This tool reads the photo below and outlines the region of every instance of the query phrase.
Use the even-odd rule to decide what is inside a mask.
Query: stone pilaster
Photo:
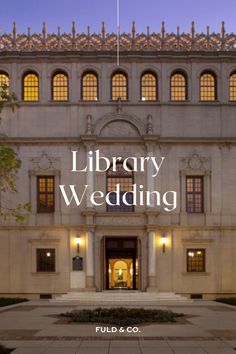
[[[95,232],[89,231],[87,233],[87,239],[86,258],[86,290],[95,291],[94,278],[94,233]]]
[[[148,234],[148,289],[146,290],[151,291],[157,291],[156,284],[156,251],[155,232],[153,231],[149,231]]]

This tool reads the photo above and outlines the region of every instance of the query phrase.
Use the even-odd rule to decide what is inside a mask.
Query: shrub
[[[236,306],[236,297],[232,297],[228,298],[218,298],[214,301],[227,304],[231,305]]]
[[[15,349],[10,349],[5,347],[1,345],[0,346],[0,354],[9,354]]]
[[[178,314],[170,311],[162,310],[157,310],[138,308],[140,309],[126,308],[97,308],[93,310],[84,309],[79,311],[69,312],[60,315],[69,318],[73,322],[78,322],[82,323],[89,322],[106,324],[110,324],[122,326],[126,326],[138,324],[143,323],[153,323],[176,322],[176,318],[184,315],[182,314]]]
[[[19,298],[0,298],[0,307],[2,307],[10,305],[19,303],[28,301],[27,299]]]

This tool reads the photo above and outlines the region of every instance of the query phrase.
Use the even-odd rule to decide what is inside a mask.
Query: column
[[[155,240],[156,236],[155,231],[148,231],[148,287],[147,291],[157,291],[156,286],[156,247]],[[150,202],[150,206],[147,207],[148,225],[156,225],[156,214],[158,209],[155,202],[155,196],[151,194]],[[155,190],[155,178],[153,177],[154,171],[153,164],[149,161],[147,168],[147,183],[146,190],[151,192]],[[153,157],[156,155],[154,154],[155,148],[155,144],[151,142],[146,143],[147,149],[147,157]]]
[[[86,286],[87,290],[95,290],[94,283],[94,234],[92,231],[88,231],[87,234],[87,243],[86,262]]]
[[[154,172],[154,168],[153,165],[149,159],[146,170],[147,172],[147,186],[146,190],[150,191],[151,192],[155,190],[154,178],[153,176]],[[153,144],[149,143],[146,144],[147,148],[147,157],[152,158],[150,157],[154,157],[154,148]],[[150,202],[150,207],[153,207],[154,205],[154,200],[155,196],[153,195],[151,195]]]
[[[148,234],[148,291],[156,291],[156,250],[155,237],[156,239],[155,233],[154,231],[149,231]]]
[[[205,204],[206,208],[205,209],[206,213],[210,214],[211,212],[211,171],[207,170],[205,173]]]
[[[94,172],[89,170],[89,167],[86,172],[86,185],[88,185],[88,187],[86,197],[86,207],[89,208],[94,208],[93,203],[92,205],[90,197],[92,192],[93,194],[94,190]],[[87,167],[89,164],[89,152],[92,151],[93,151],[93,144],[86,144],[87,163]]]
[[[41,77],[40,94],[40,98],[41,102],[46,103],[51,100],[51,92],[50,75],[47,75],[47,65],[46,63],[42,63],[41,70]]]
[[[90,197],[94,190],[94,172],[88,168],[86,172],[86,185],[88,185],[86,196],[86,210],[84,214],[86,218],[86,223],[88,226],[87,236],[86,259],[86,289],[89,291],[95,291],[95,276],[94,263],[95,253],[94,246],[95,248],[94,235],[93,228],[89,227],[94,224],[94,206],[91,202]],[[94,151],[94,143],[90,141],[86,141],[85,144],[86,150],[86,154],[87,166],[89,166],[89,157],[91,157],[90,151]]]

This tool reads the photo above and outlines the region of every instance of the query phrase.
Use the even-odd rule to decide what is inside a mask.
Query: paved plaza
[[[81,308],[77,305],[51,303],[45,300],[24,303],[6,307],[0,309],[0,343],[10,348],[16,348],[12,353],[17,354],[100,354],[169,354],[173,353],[180,354],[199,354],[203,353],[216,354],[230,354],[236,353],[236,308],[211,301],[197,301],[178,304],[160,304],[155,308],[168,309],[179,313],[183,313],[187,316],[175,324],[155,324],[139,326],[139,333],[117,333],[113,334],[109,333],[101,334],[96,333],[96,324],[67,324],[57,317],[58,314]]]

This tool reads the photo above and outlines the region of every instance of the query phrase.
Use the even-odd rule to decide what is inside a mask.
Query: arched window
[[[201,74],[200,81],[200,100],[203,101],[214,101],[218,98],[217,97],[216,78],[214,74],[210,72],[205,72]]]
[[[127,100],[128,98],[128,84],[127,77],[124,73],[120,72],[116,72],[118,73],[113,74],[112,79],[112,100],[119,100],[117,99],[123,100]]]
[[[0,100],[3,100],[7,98],[6,96],[9,95],[9,78],[8,74],[4,72],[0,72]]]
[[[185,75],[181,72],[176,72],[171,75],[171,100],[174,101],[183,101],[187,100],[187,79]]]
[[[129,204],[133,204],[133,194],[128,192],[132,192],[132,186],[134,182],[133,171],[126,171],[123,166],[123,163],[119,162],[121,163],[116,163],[116,171],[113,171],[113,166],[112,164],[107,172],[107,192],[111,192],[110,195],[110,203],[115,204],[117,203],[117,197],[115,192],[117,183],[120,187],[120,191],[119,196],[120,201],[119,205],[109,205],[107,202],[107,211],[128,212],[134,212],[134,205],[126,205],[122,200],[122,196],[127,192],[126,199]]]
[[[150,72],[147,72],[143,74],[141,78],[141,100],[144,101],[152,101],[157,100],[157,79],[156,75]]]
[[[236,72],[235,72],[231,74],[230,77],[230,101],[236,101]]]
[[[53,75],[52,80],[52,100],[55,101],[67,101],[69,97],[68,81],[68,77],[66,73],[62,72],[57,72]]]
[[[33,72],[29,72],[25,74],[23,78],[23,97],[22,97],[24,101],[38,101],[39,99],[39,79],[37,74]]]
[[[98,99],[98,79],[96,74],[92,72],[88,72],[84,74],[82,78],[82,100],[89,101],[97,101]]]

